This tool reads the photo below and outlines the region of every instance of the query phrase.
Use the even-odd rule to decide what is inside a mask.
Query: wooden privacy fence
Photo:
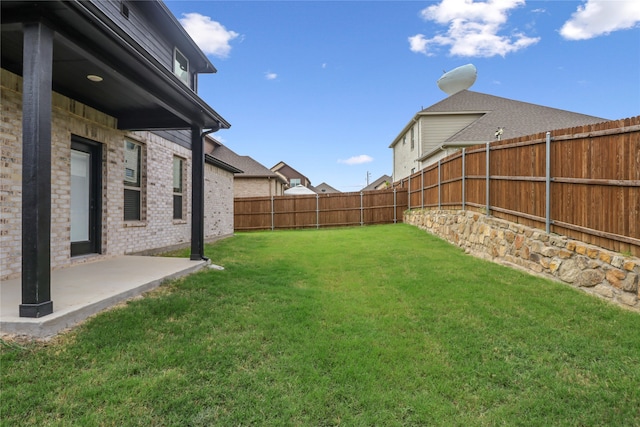
[[[404,211],[407,207],[407,191],[402,188],[361,192],[339,193],[308,195],[300,195],[265,197],[239,198],[234,199],[234,230],[239,231],[331,227],[393,223],[402,221]]]
[[[559,130],[466,148],[394,184],[394,188],[405,188],[409,191],[408,208],[472,209],[510,221],[542,229],[619,252],[627,252],[640,257],[640,115],[633,118]]]

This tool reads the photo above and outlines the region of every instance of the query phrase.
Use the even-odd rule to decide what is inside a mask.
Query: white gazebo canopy
[[[286,195],[315,195],[316,193],[310,189],[301,185],[296,186],[288,189],[284,191],[285,196]]]

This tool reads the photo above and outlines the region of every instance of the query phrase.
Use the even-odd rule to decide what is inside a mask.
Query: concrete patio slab
[[[3,281],[0,285],[0,335],[16,335],[39,339],[47,339],[66,329],[73,327],[87,318],[105,309],[155,288],[165,280],[180,277],[194,272],[207,265],[207,261],[193,261],[183,258],[150,257],[144,256],[122,256],[113,258],[81,264],[51,272],[51,298],[53,302],[53,313],[40,318],[29,318],[19,317],[19,306],[21,302],[21,279]]]

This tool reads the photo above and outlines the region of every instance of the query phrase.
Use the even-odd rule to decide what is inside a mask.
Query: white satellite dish
[[[446,73],[439,78],[437,82],[439,88],[450,96],[460,91],[467,89],[473,85],[477,76],[477,68],[472,64],[468,64],[456,68]]]

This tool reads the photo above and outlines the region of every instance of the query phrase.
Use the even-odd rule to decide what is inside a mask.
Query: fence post
[[[271,196],[271,230],[273,231],[275,226],[274,223],[274,198],[275,197]]]
[[[551,134],[548,130],[546,133],[546,166],[545,199],[546,197],[545,206],[546,204],[545,210],[546,226],[545,228],[548,235],[550,232],[550,221],[551,223],[550,214],[550,193],[551,171],[551,161],[550,157],[551,153]]]
[[[421,169],[421,208],[424,209],[424,169]]]
[[[408,210],[411,210],[411,175],[409,175],[408,180]]]
[[[486,216],[490,216],[490,172],[490,161],[489,157],[490,149],[490,142],[487,142],[486,145]]]
[[[363,193],[361,190],[360,195],[360,225],[363,226]]]
[[[466,170],[465,159],[466,149],[464,146],[462,149],[462,209],[464,212],[465,208],[465,184]]]
[[[316,194],[316,228],[319,229],[319,194]]]
[[[393,196],[394,204],[393,202],[394,208],[394,224],[397,223],[397,209],[396,192],[396,188],[393,188]]]
[[[438,210],[441,210],[441,160],[438,160]]]

